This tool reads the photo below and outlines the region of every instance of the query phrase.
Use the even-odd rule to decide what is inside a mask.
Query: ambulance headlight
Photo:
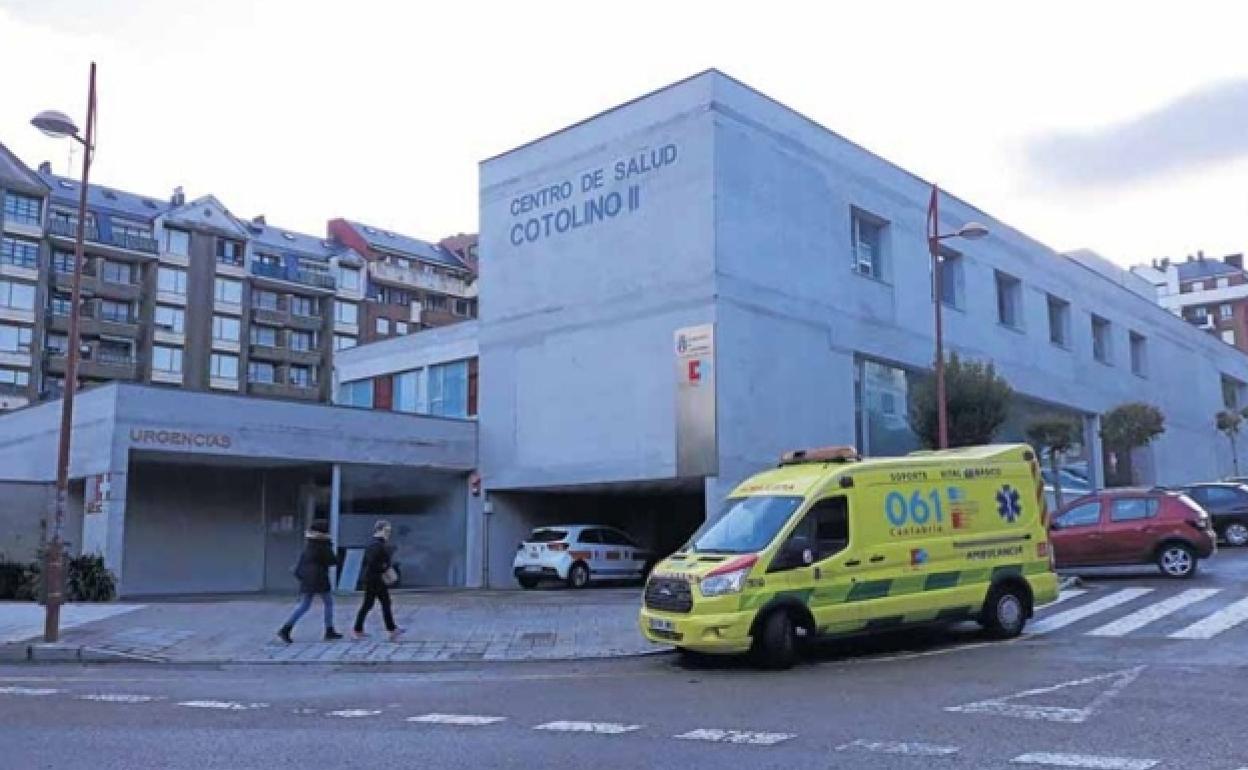
[[[759,559],[756,555],[753,554],[735,559],[717,568],[701,579],[699,586],[702,596],[707,598],[737,593],[742,591],[746,583],[747,576]]]

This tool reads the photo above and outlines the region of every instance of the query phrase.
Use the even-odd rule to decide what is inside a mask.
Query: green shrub
[[[83,555],[65,559],[65,600],[69,602],[107,602],[116,599],[116,577],[107,569],[101,556],[95,555]],[[11,599],[21,601],[42,601],[44,597],[43,574],[43,555],[41,551],[37,560],[27,565],[14,565]],[[5,565],[0,565],[0,592],[4,589],[4,574],[2,570]],[[0,593],[0,599],[6,598],[4,593]]]

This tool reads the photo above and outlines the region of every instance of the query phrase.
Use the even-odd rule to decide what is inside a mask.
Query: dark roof
[[[349,225],[373,248],[461,270],[470,271],[469,267],[453,253],[438,245],[373,226],[348,220]]]
[[[90,183],[88,191],[88,208],[93,211],[149,222],[173,207],[168,201]],[[53,202],[77,206],[80,185],[78,181],[50,173],[40,171],[39,175],[51,190],[50,197]]]
[[[336,256],[348,254],[351,250],[322,238],[266,224],[261,224],[253,221],[244,223],[256,249],[262,251],[296,254],[301,257],[322,261],[327,261]]]
[[[1174,263],[1177,267],[1180,281],[1185,281],[1244,273],[1244,271],[1217,259],[1201,259]]]
[[[44,181],[0,142],[0,186],[32,194],[47,195],[48,187]]]

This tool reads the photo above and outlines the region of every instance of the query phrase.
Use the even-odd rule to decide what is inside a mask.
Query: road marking
[[[347,718],[357,718],[377,716],[382,713],[380,710],[356,709],[343,709],[334,711],[327,712],[328,716]]]
[[[575,721],[555,721],[536,726],[532,729],[562,732],[576,732],[615,735],[640,730],[641,725],[629,725],[613,723],[606,723]]]
[[[1088,635],[1103,637],[1120,637],[1125,635],[1190,605],[1206,599],[1220,593],[1220,589],[1191,589],[1143,608],[1124,617],[1088,632]]]
[[[152,702],[161,699],[156,696],[134,694],[112,693],[97,693],[74,696],[78,700],[113,703],[125,703],[132,704]]]
[[[1085,589],[1067,589],[1060,592],[1058,597],[1052,602],[1051,602],[1040,609],[1047,609],[1074,598],[1084,595],[1088,591]]]
[[[1062,723],[1084,723],[1100,708],[1138,678],[1146,666],[1132,668],[1065,682],[1050,686],[1028,690],[1011,695],[957,706],[945,707],[945,711],[956,713],[983,714]],[[1111,685],[1082,708],[1018,703],[1019,700],[1096,683],[1104,681],[1112,681]]]
[[[1044,618],[1033,625],[1030,631],[1030,636],[1036,636],[1060,629],[1094,615],[1151,593],[1153,588],[1125,588],[1114,593],[1078,607],[1051,615]]]
[[[60,690],[52,688],[36,688],[20,686],[6,686],[0,688],[0,694],[21,695],[40,696],[58,694]]]
[[[1169,635],[1169,638],[1180,639],[1208,639],[1248,620],[1248,597],[1226,607],[1189,626]]]
[[[255,710],[267,708],[269,704],[261,703],[246,703],[227,701],[203,700],[196,700],[192,701],[179,702],[177,706],[192,708],[237,711]]]
[[[442,714],[434,713],[406,718],[406,721],[419,723],[470,726],[484,726],[504,721],[506,717],[448,714]]]
[[[950,756],[959,752],[959,747],[954,747],[912,742],[874,741],[868,741],[859,739],[838,747],[837,751],[860,750],[888,754],[893,754],[923,756]]]
[[[697,729],[675,736],[676,739],[750,745],[774,745],[795,738],[796,734],[715,729]]]
[[[1090,770],[1148,770],[1158,764],[1157,760],[1136,759],[1120,757],[1070,754],[1041,752],[1025,754],[1015,758],[1011,762],[1017,764],[1030,764],[1069,768],[1086,768]]]

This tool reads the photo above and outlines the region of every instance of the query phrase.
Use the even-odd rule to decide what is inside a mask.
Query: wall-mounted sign
[[[109,473],[88,476],[84,506],[84,512],[88,515],[103,513],[104,509],[111,498],[111,485]]]
[[[221,433],[207,433],[170,430],[157,430],[132,428],[130,432],[130,441],[136,445],[148,445],[168,447],[210,448],[228,449],[232,447],[233,440],[230,435]]]
[[[684,477],[712,476],[718,474],[717,413],[714,357],[714,325],[708,324],[676,330],[674,335],[677,393],[676,435],[677,447],[677,476]]]

